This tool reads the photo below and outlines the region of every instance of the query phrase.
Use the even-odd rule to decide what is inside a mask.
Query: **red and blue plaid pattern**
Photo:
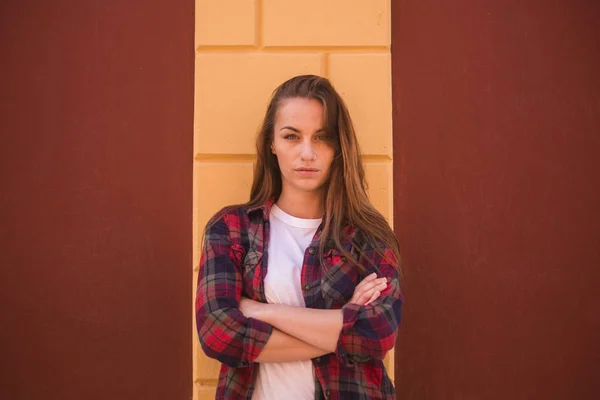
[[[388,248],[384,251],[386,258],[382,257],[374,250],[361,243],[360,236],[351,228],[345,229],[343,246],[353,254],[361,254],[353,248],[358,245],[365,254],[356,259],[366,270],[361,271],[346,260],[338,249],[326,249],[321,264],[318,254],[321,226],[306,251],[301,278],[306,308],[343,309],[343,327],[339,338],[336,352],[313,359],[316,382],[315,399],[395,399],[395,391],[382,363],[385,355],[394,345],[401,316],[402,298],[397,270],[386,259],[394,259]],[[201,258],[196,299],[196,321],[201,345],[207,356],[222,362],[216,395],[216,399],[251,399],[258,366],[254,361],[266,344],[272,331],[272,326],[258,320],[244,317],[237,307],[242,296],[266,303],[264,281],[267,271],[269,227],[269,214],[273,201],[254,209],[238,207],[227,208],[218,213],[206,234]],[[348,303],[357,284],[372,272],[389,279],[388,287],[375,302],[365,307]]]

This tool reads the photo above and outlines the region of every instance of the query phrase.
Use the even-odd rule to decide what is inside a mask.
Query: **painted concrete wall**
[[[7,0],[0,2],[0,97],[0,399],[9,400],[104,400],[108,399],[185,400],[192,398],[192,322],[189,318],[189,292],[192,280],[192,154],[195,0],[124,1],[120,0],[86,1]]]
[[[196,0],[196,40],[194,150],[194,283],[197,276],[200,253],[199,239],[207,221],[222,206],[248,200],[254,156],[254,140],[271,92],[281,83],[292,76],[311,73],[328,77],[346,101],[355,124],[365,161],[371,201],[392,222],[392,126],[390,44],[390,4],[389,0],[228,0]],[[218,362],[204,357],[195,332],[193,345],[194,396],[196,400],[213,398],[219,367]],[[394,355],[389,353],[386,363],[389,375],[394,377],[393,364]]]
[[[600,180],[600,73],[600,2],[559,0],[550,2],[536,0],[468,1],[394,1],[392,9],[394,124],[395,168],[395,215],[405,271],[404,294],[407,300],[396,355],[398,399],[408,400],[475,399],[493,400],[514,399],[600,399]]]

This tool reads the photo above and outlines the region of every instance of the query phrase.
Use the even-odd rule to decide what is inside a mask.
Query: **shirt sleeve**
[[[386,259],[395,259],[390,250],[385,250],[385,258],[375,252],[372,257],[379,270],[378,277],[388,277],[388,286],[381,294],[379,298],[368,306],[362,306],[348,303],[342,307],[343,317],[343,326],[337,343],[336,356],[345,365],[350,365],[375,359],[383,359],[388,351],[394,347],[401,318],[401,309],[403,302],[400,286],[398,271]]]
[[[229,233],[231,221],[226,216],[210,226],[206,234],[200,262],[195,306],[197,330],[202,348],[206,355],[234,368],[250,366],[258,356],[266,344],[272,332],[272,327],[264,322],[251,318],[246,318],[238,309],[243,283],[241,265],[244,251],[241,245],[237,244],[232,245]]]

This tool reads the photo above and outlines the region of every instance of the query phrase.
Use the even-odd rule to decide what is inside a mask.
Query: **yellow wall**
[[[247,201],[251,182],[255,135],[271,92],[278,84],[295,75],[311,73],[328,77],[346,101],[354,121],[364,158],[372,203],[392,222],[392,140],[390,40],[390,0],[196,0],[196,27],[194,185],[194,283],[198,270],[201,232],[209,217],[224,205]],[[219,365],[203,355],[194,331],[194,399],[213,399]],[[389,354],[386,365],[393,380],[393,354]]]

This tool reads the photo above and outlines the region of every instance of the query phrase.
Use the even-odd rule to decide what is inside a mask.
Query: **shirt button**
[[[318,357],[315,359],[315,361],[317,364],[320,363],[321,359],[322,358]]]
[[[326,398],[327,397],[330,397],[330,393],[331,394],[329,389],[327,389],[325,393]]]
[[[315,251],[314,248],[309,248],[309,254],[314,255]]]
[[[310,285],[308,284],[307,283],[304,287],[304,288],[307,292],[310,288]]]

